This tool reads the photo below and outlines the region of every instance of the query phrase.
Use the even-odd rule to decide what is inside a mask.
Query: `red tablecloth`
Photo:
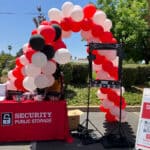
[[[69,132],[68,121],[67,112],[66,101],[64,100],[58,101],[52,102],[54,101],[46,101],[38,102],[27,100],[23,102],[17,102],[9,100],[4,100],[6,101],[0,102],[0,142],[17,141],[28,141],[49,140],[67,140],[68,142],[72,140],[70,135]]]

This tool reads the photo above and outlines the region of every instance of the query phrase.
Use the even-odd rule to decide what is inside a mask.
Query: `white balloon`
[[[54,76],[50,75],[46,75],[46,76],[48,79],[48,87],[52,86],[54,84],[55,80]]]
[[[96,73],[96,79],[103,80],[110,80],[110,76],[107,72],[102,69],[100,70]]]
[[[21,69],[21,72],[23,76],[26,76],[25,70],[25,66],[24,65]]]
[[[29,64],[29,60],[27,59],[25,55],[22,55],[18,58],[20,59],[20,63],[25,66],[25,65]]]
[[[79,22],[83,20],[84,16],[83,10],[81,6],[77,5],[75,5],[72,10],[71,12],[71,16],[74,21]]]
[[[25,52],[26,54],[27,48],[28,50],[28,45],[30,44],[27,43],[25,44],[24,44],[22,48],[24,54]]]
[[[47,58],[45,54],[41,52],[35,52],[37,53],[33,54],[31,60],[32,64],[33,64],[37,67],[42,67],[47,64]]]
[[[62,38],[69,38],[71,36],[72,32],[73,31],[66,31],[62,30],[62,36],[61,34]]]
[[[95,24],[102,25],[103,26],[104,25],[104,21],[105,21],[107,16],[106,15],[103,11],[98,10],[98,12],[97,10],[92,19]]]
[[[31,77],[28,76],[24,78],[23,83],[23,87],[27,90],[32,92],[37,88],[34,83],[34,79],[35,78]]]
[[[122,85],[122,94],[126,93],[125,92],[125,89]]]
[[[72,2],[67,1],[67,2],[64,3],[61,8],[62,10],[63,17],[69,17],[74,6]]]
[[[70,62],[71,58],[71,55],[68,49],[62,48],[59,49],[55,52],[54,59],[57,63],[61,64],[65,64],[69,62]]]
[[[112,113],[119,122],[120,119],[120,108],[116,106],[114,106],[114,107],[110,109],[111,115]],[[121,122],[125,122],[126,120],[126,114],[125,110],[121,110]]]
[[[50,20],[54,20],[60,22],[62,18],[62,13],[59,9],[55,8],[51,8],[48,12],[48,16]]]
[[[14,81],[10,80],[6,82],[6,89],[9,90],[17,90],[17,89],[14,84]]]
[[[106,100],[107,98],[107,94],[103,94],[99,89],[97,92],[97,97],[100,99]]]
[[[41,69],[44,74],[49,75],[53,75],[51,74],[55,73],[57,66],[56,68],[56,63],[52,62],[53,61],[48,61],[46,65],[41,68],[43,69]]]
[[[11,69],[8,73],[8,78],[13,81],[17,80],[15,79],[17,78],[13,75],[12,71],[13,72]]]
[[[25,73],[27,76],[31,76],[34,77],[40,74],[41,72],[41,68],[37,67],[34,65],[30,63],[31,64],[26,65],[25,68]]]
[[[114,104],[110,101],[106,99],[105,98],[102,102],[102,104],[104,108],[113,109],[114,108]]]
[[[36,87],[41,89],[46,87],[50,87],[49,86],[50,81],[49,80],[46,76],[47,75],[41,74],[37,76],[36,75],[34,82],[34,83],[36,86]]]
[[[46,26],[44,25],[39,25],[38,28],[38,32],[40,35],[40,31]]]
[[[112,21],[110,19],[106,19],[104,22],[104,31],[110,31],[110,30],[112,27]]]
[[[98,71],[102,69],[102,65],[99,65],[92,63],[92,67],[93,71]]]
[[[117,55],[116,58],[113,60],[112,61],[113,65],[117,67],[119,63],[119,57]]]
[[[97,52],[99,53],[99,54],[104,56],[109,60],[114,60],[117,56],[117,51],[115,50],[102,50]]]

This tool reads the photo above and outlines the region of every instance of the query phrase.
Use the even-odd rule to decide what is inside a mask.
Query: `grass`
[[[68,85],[65,93],[66,98],[68,105],[75,105],[73,106],[85,105],[87,104],[88,94],[88,87],[85,86],[87,85]],[[94,88],[92,87],[90,91],[90,98],[91,102],[89,102],[93,105],[98,105],[100,104],[100,100],[97,98],[96,93],[98,89],[99,88]]]
[[[66,93],[65,95],[68,105],[72,105],[76,106],[83,105],[87,105],[88,93],[88,87],[85,85],[68,85],[68,86],[65,93]],[[126,90],[124,94],[123,95],[126,100],[127,104],[130,105],[134,106],[135,105],[139,105],[141,104],[142,96],[143,93],[142,92],[143,86],[142,89],[138,87],[133,86],[132,88]],[[99,106],[100,105],[100,101],[97,96],[96,93],[98,89],[99,88],[92,87],[90,90],[90,105],[95,105]]]

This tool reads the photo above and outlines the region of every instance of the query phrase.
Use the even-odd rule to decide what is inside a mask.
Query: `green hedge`
[[[71,83],[76,84],[83,84],[87,83],[88,75],[88,64],[76,63],[68,63],[70,64],[66,64],[61,66],[61,70],[63,71],[65,79],[65,84]]]
[[[123,86],[126,87],[131,87],[132,85],[141,84],[142,84],[148,81],[150,76],[150,65],[124,65],[123,68]],[[67,84],[70,83],[81,84],[85,84],[87,83],[88,75],[88,64],[82,63],[68,63],[70,64],[66,64],[62,66],[61,66],[64,73],[65,81]]]
[[[72,74],[73,78],[72,79],[72,83],[73,83],[77,84],[75,83],[79,84],[78,83],[82,84],[87,83],[88,75],[88,65],[86,64],[82,64],[80,63],[76,64],[78,63],[74,64],[73,65],[73,70]]]
[[[123,86],[127,87],[131,87],[132,85],[136,85],[143,84],[149,81],[150,73],[150,65],[126,65],[128,66],[124,66],[123,69]]]

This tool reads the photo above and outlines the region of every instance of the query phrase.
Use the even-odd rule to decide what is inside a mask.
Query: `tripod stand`
[[[86,119],[79,125],[77,130],[80,135],[82,142],[85,145],[99,142],[100,138],[98,138],[96,134],[95,135],[94,131],[97,131],[102,137],[103,135],[98,129],[92,122],[89,118],[90,106],[90,96],[91,90],[92,74],[92,61],[94,58],[94,57],[90,51],[89,54],[88,59],[89,65],[89,69],[88,73],[89,73],[88,81],[89,79],[88,84],[88,91],[87,106]],[[90,129],[89,129],[89,124],[95,129],[96,130]]]

